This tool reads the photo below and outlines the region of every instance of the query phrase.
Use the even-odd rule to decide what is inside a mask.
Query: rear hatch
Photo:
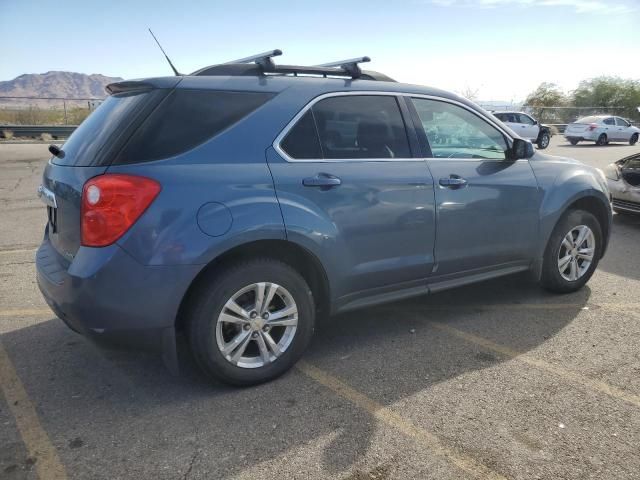
[[[48,213],[48,232],[51,245],[68,261],[72,260],[80,246],[81,240],[80,212],[83,186],[88,179],[104,173],[119,150],[144,119],[178,82],[180,78],[175,78],[153,83],[141,82],[122,82],[106,87],[111,94],[74,132],[61,147],[62,153],[51,158],[46,167],[43,175],[42,196],[46,201]]]

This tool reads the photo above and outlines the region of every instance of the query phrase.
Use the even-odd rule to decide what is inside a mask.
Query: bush
[[[14,132],[10,130],[3,130],[2,133],[4,139],[12,139],[14,136]]]
[[[40,139],[43,141],[47,142],[51,142],[53,139],[52,135],[48,133],[43,133],[40,135]]]

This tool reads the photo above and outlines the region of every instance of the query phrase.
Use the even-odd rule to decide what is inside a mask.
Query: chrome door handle
[[[329,188],[341,185],[341,179],[333,175],[325,173],[318,173],[316,176],[304,178],[302,182],[304,186],[310,187],[314,187]]]
[[[443,178],[439,179],[439,183],[441,186],[454,189],[464,187],[468,185],[468,181],[465,179],[456,175],[452,175],[448,178]]]

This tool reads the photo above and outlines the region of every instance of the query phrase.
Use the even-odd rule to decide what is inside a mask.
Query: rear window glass
[[[588,116],[590,117],[585,117],[578,120],[576,123],[581,124],[586,124],[597,123],[600,119],[600,117],[592,116]]]
[[[172,92],[158,107],[141,126],[132,137],[114,163],[121,164],[136,163],[161,159],[177,155],[196,147],[237,122],[272,98],[274,93],[234,92],[177,89]]]
[[[129,121],[131,114],[145,102],[151,91],[146,90],[110,96],[93,112],[86,118],[63,145],[62,149],[65,154],[63,158],[53,157],[52,162],[58,165],[69,166],[88,166],[96,163],[96,159],[103,146],[107,145],[112,136],[119,131],[123,124]]]
[[[327,98],[316,103],[296,124],[289,132],[281,144],[282,149],[293,159],[373,159],[410,158],[411,153],[404,121],[396,98],[392,96],[368,95],[346,95]]]
[[[291,157],[297,159],[318,159],[322,158],[322,154],[319,139],[317,133],[316,127],[311,110],[308,110],[300,119],[296,124],[289,132],[281,144],[282,149]]]

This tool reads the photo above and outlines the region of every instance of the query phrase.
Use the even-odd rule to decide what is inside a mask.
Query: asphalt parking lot
[[[269,384],[242,390],[207,383],[184,352],[182,376],[172,376],[154,355],[101,350],[68,329],[48,310],[35,285],[34,249],[40,241],[47,214],[35,194],[47,156],[45,144],[19,145],[0,144],[0,441],[0,479],[211,479],[218,478],[461,479],[628,479],[640,477],[640,218],[616,215],[609,251],[586,289],[563,297],[547,293],[521,275],[339,316],[319,330],[304,361],[290,373]],[[573,157],[599,167],[640,150],[640,146],[614,145],[599,148],[588,144],[572,147],[556,136],[546,153]]]

